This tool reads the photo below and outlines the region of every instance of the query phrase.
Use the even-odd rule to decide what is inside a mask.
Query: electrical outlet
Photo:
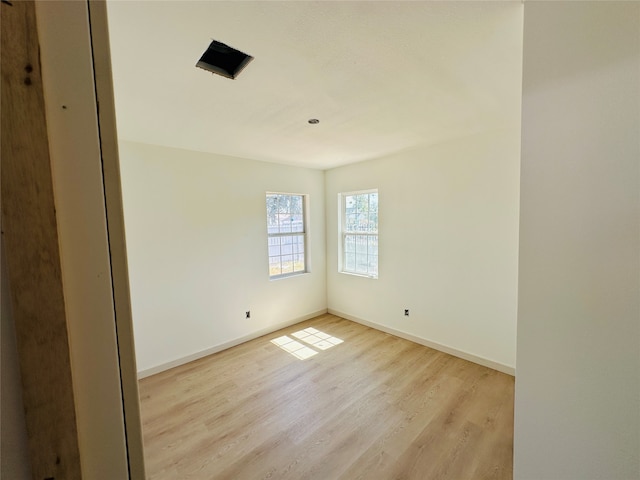
[[[246,311],[246,319],[249,319],[250,317],[250,311]]]
[[[409,309],[405,309],[404,311],[404,315],[407,316],[409,316]]]

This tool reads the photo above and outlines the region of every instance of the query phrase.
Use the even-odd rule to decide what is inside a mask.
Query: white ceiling
[[[511,125],[519,117],[521,84],[522,6],[520,2],[325,1],[321,2],[165,1],[116,1],[108,4],[118,129],[120,139],[323,169],[379,157],[403,150]],[[256,57],[234,81],[194,67],[213,38]],[[319,118],[319,125],[307,124],[309,118]]]

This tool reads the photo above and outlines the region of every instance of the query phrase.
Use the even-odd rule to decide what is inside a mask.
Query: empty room
[[[78,454],[45,456],[34,437],[38,424],[25,386],[26,429],[16,422],[11,458],[28,458],[36,478],[64,478],[75,461],[84,478],[213,479],[640,479],[640,187],[640,2],[428,1],[100,1],[35,3],[60,255]],[[23,385],[31,372],[20,350],[29,333],[21,324],[19,295],[10,307],[3,302],[3,353],[8,322],[13,314]],[[3,267],[3,290],[19,292],[8,245],[9,268]],[[13,466],[2,456],[3,474],[22,480]],[[11,231],[10,215],[3,208],[3,231]]]
[[[152,478],[510,478],[512,469],[513,403],[516,328],[522,27],[522,10],[518,4],[209,2],[125,3],[108,4],[126,236],[147,474]],[[195,66],[213,39],[252,57],[232,79]],[[227,348],[256,337],[261,338],[231,349]]]

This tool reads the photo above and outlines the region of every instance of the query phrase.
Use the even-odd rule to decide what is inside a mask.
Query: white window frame
[[[302,224],[303,232],[291,232],[269,233],[269,219],[268,210],[266,215],[267,231],[267,257],[269,276],[270,281],[309,273],[310,269],[309,264],[309,239],[308,214],[309,194],[285,192],[276,192],[268,191],[265,195],[265,203],[268,209],[268,195],[279,195],[296,196],[302,198]],[[271,257],[269,248],[270,246],[270,239],[275,238],[281,238],[284,237],[302,237],[304,252],[303,256],[304,260],[304,270],[300,270],[272,275],[270,268],[271,264],[270,259]]]
[[[378,189],[369,189],[347,192],[338,193],[338,200],[339,210],[338,214],[339,222],[339,240],[338,271],[341,273],[374,279],[377,279],[379,275],[379,264],[376,273],[368,273],[358,272],[357,269],[353,270],[347,269],[346,253],[346,243],[347,235],[353,235],[365,237],[375,237],[379,243],[379,222],[377,232],[348,231],[346,221],[346,197],[356,195],[376,193],[379,200],[379,194]],[[379,260],[379,250],[377,256]]]

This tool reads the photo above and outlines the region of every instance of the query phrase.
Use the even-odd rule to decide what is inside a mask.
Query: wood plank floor
[[[235,480],[290,479],[354,480],[359,479],[512,479],[514,381],[513,377],[328,314],[142,380],[140,386],[146,465],[149,479],[231,479]],[[319,353],[302,361],[270,341],[285,335],[302,345],[309,346],[292,334],[310,328],[320,331],[311,341],[324,336],[334,337],[309,348]],[[296,350],[301,357],[310,350]],[[300,348],[290,342],[285,348]]]

